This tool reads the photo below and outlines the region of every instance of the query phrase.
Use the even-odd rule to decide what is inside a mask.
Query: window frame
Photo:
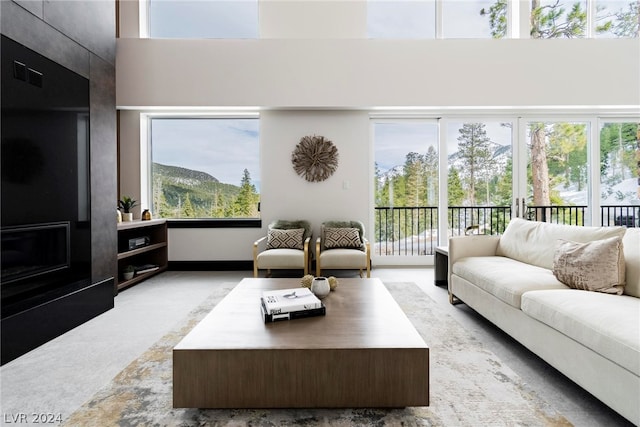
[[[141,204],[145,206],[151,206],[152,194],[151,181],[152,183],[151,168],[152,156],[151,123],[153,119],[260,119],[260,114],[252,108],[248,111],[238,112],[234,111],[216,112],[209,111],[205,112],[180,112],[176,111],[166,112],[141,112],[140,117],[140,168]],[[166,218],[168,228],[262,228],[262,217],[257,218]],[[260,202],[258,202],[258,211],[260,214]],[[257,142],[260,146],[260,136]]]

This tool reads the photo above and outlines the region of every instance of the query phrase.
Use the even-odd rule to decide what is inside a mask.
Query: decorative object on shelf
[[[121,223],[122,221],[123,220],[121,211],[120,211],[118,207],[116,210],[117,214],[117,223]]]
[[[301,286],[306,288],[310,288],[314,279],[314,276],[310,274],[306,274],[308,275],[303,276],[301,280]]]
[[[320,299],[322,299],[327,296],[330,292],[330,287],[329,280],[325,277],[317,277],[312,280],[311,289],[312,293]]]
[[[333,276],[329,276],[328,278],[330,289],[331,291],[335,291],[339,283],[337,278]]]
[[[128,280],[132,279],[135,273],[135,270],[133,266],[132,265],[128,265],[124,268],[123,272],[123,276],[124,280]]]
[[[296,146],[291,156],[291,160],[295,171],[298,175],[310,182],[318,182],[326,180],[334,173],[338,166],[338,151],[334,144],[329,140],[322,136],[304,136]]]
[[[125,195],[121,200],[118,201],[118,206],[122,209],[123,213],[123,221],[133,221],[133,213],[129,211],[137,205],[137,201]]]
[[[141,220],[145,221],[146,220],[150,220],[152,219],[152,215],[150,211],[147,209],[146,209],[142,212],[141,216]]]

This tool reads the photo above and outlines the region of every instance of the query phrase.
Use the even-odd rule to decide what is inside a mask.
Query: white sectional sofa
[[[502,236],[463,236],[449,238],[449,296],[452,303],[463,302],[485,317],[558,370],[633,423],[640,426],[640,229],[617,227],[585,227],[560,225],[512,219]],[[559,240],[583,243],[591,242],[588,247],[618,236],[623,240],[619,271],[624,270],[624,290],[621,295],[570,288],[554,276],[554,258]],[[556,258],[556,272],[561,270]]]

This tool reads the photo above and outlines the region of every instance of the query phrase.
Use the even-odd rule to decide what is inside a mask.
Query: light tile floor
[[[0,368],[0,404],[2,425],[17,425],[11,419],[21,414],[51,413],[64,419],[91,397],[117,374],[178,323],[210,294],[215,287],[227,283],[235,283],[252,273],[245,271],[219,272],[176,272],[164,273],[121,292],[115,299],[115,308],[5,365]],[[383,280],[414,282],[450,315],[472,333],[525,380],[531,388],[550,402],[576,426],[627,426],[628,422],[464,305],[450,306],[445,288],[433,286],[433,268],[375,268],[371,275]]]

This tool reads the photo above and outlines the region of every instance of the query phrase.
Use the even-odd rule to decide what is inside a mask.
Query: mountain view
[[[216,178],[207,173],[180,167],[165,165],[153,162],[152,167],[152,183],[153,211],[158,216],[164,218],[232,218],[257,217],[257,207],[259,196],[246,169],[243,174],[241,186],[223,183]]]

